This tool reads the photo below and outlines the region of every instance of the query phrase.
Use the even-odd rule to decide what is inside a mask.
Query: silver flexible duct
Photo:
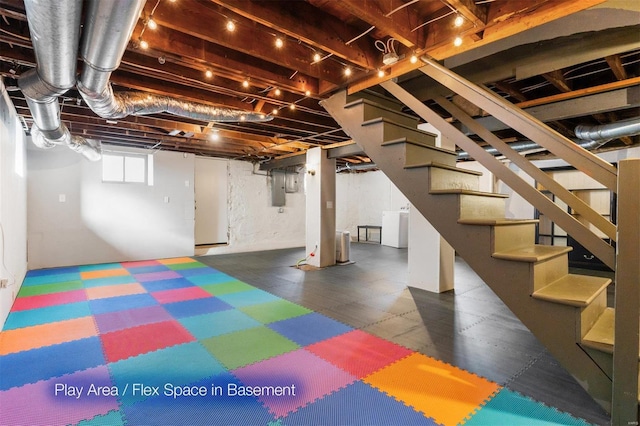
[[[577,138],[588,140],[609,140],[625,136],[632,136],[640,134],[640,117],[603,125],[590,126],[584,125],[579,125],[573,130]]]
[[[518,152],[540,149],[545,149],[533,141],[520,141],[520,142],[509,143],[509,147]],[[590,150],[596,149],[602,146],[611,139],[607,139],[605,140],[587,140],[589,141],[581,140],[574,140],[575,143],[585,149]],[[473,158],[465,151],[459,151],[457,155],[457,160],[468,160]],[[495,156],[502,155],[498,150],[490,146],[485,146],[484,149],[489,153]]]
[[[145,1],[146,0],[111,0],[107,1],[91,0],[88,4],[87,19],[81,52],[85,65],[77,86],[84,100],[97,115],[109,119],[117,119],[132,115],[142,115],[166,112],[174,115],[210,122],[249,121],[260,122],[273,119],[263,114],[227,108],[221,108],[179,100],[169,97],[137,92],[114,93],[109,83],[110,75],[119,65]]]
[[[76,84],[76,60],[80,36],[80,27],[82,4],[81,0],[66,0],[53,2],[45,0],[25,0],[25,7],[37,64],[36,68],[27,72],[20,76],[18,84],[25,96],[35,122],[31,132],[34,144],[41,148],[51,148],[60,144],[66,145],[75,151],[80,153],[90,160],[94,161],[101,158],[99,143],[90,142],[80,137],[72,136],[67,128],[60,120],[60,109],[57,98]]]

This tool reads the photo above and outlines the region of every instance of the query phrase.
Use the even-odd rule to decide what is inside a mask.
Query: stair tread
[[[459,219],[458,222],[460,224],[472,225],[485,226],[508,226],[512,225],[533,224],[539,223],[539,219],[522,219],[500,218],[471,218],[469,219]]]
[[[496,252],[492,254],[492,257],[500,259],[527,262],[537,262],[553,258],[565,254],[572,250],[572,247],[553,246],[543,245],[531,245],[533,246],[524,247],[502,252]]]
[[[453,151],[432,145],[426,144],[422,142],[413,140],[411,137],[404,137],[386,141],[382,142],[381,146],[386,146],[398,144],[408,144],[439,151],[454,156],[458,155]]]
[[[431,167],[450,170],[455,171],[466,174],[481,176],[482,172],[460,168],[450,165],[445,164],[438,162],[432,161],[427,162],[408,165],[403,166],[406,169],[427,167]]]
[[[383,110],[385,110],[397,115],[402,116],[406,118],[415,120],[416,124],[420,121],[417,117],[403,112],[398,109],[394,109],[375,101],[370,99],[362,98],[347,103],[343,108],[347,109],[363,104],[367,104]],[[397,106],[401,106],[404,104],[400,104]]]
[[[610,278],[573,274],[568,274],[561,278],[533,293],[533,297],[539,299],[579,307],[583,307],[589,304],[603,291],[604,291],[611,282]]]
[[[615,324],[615,308],[606,308],[605,310],[587,333],[581,341],[584,346],[599,350],[609,353],[613,353],[613,351],[615,340],[614,336]],[[639,349],[639,360],[640,358],[640,347]]]
[[[416,127],[411,127],[394,121],[388,118],[384,117],[380,117],[364,121],[361,125],[364,127],[381,123],[386,123],[395,126],[403,128],[411,132],[421,133],[422,134],[431,135],[435,137],[436,135],[430,132],[419,129]]]
[[[509,198],[509,195],[505,194],[496,193],[471,190],[459,188],[453,188],[451,189],[435,189],[429,190],[430,194],[453,194],[474,195],[501,198]]]

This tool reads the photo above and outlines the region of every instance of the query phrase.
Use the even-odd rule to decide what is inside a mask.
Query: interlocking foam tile
[[[70,281],[58,283],[47,284],[28,286],[22,286],[17,297],[17,298],[48,294],[68,291],[75,290],[83,288],[83,283],[79,280],[74,281]]]
[[[197,261],[189,257],[180,257],[178,258],[173,258],[161,259],[157,261],[161,263],[167,265],[186,263],[193,263],[197,262]]]
[[[167,383],[176,386],[183,386],[214,375],[222,374],[226,369],[216,360],[197,342],[192,342],[171,347],[129,358],[108,365],[111,374],[120,391],[120,400],[123,405],[129,405],[147,398],[152,395],[145,396],[138,392],[134,393],[133,384],[141,384],[161,388]]]
[[[183,301],[205,298],[210,298],[212,295],[199,287],[194,286],[192,287],[180,288],[153,292],[152,295],[158,302],[164,304]]]
[[[263,326],[212,337],[200,341],[204,347],[228,368],[232,369],[236,368],[272,357],[297,349],[298,345],[275,332]]]
[[[175,278],[173,279],[162,280],[154,281],[147,281],[140,284],[150,293],[158,291],[168,290],[172,289],[190,287],[196,286],[191,282],[184,278]]]
[[[203,266],[191,268],[184,268],[179,270],[180,274],[187,278],[189,277],[203,275],[207,275],[211,274],[214,270],[212,270],[212,268],[206,266],[206,265],[200,264]]]
[[[124,426],[125,424],[122,418],[122,413],[118,410],[113,410],[105,414],[96,416],[89,420],[84,420],[79,422],[77,426]]]
[[[122,265],[119,263],[104,263],[100,264],[94,264],[84,265],[78,266],[78,270],[82,272],[96,271],[111,270],[118,270],[122,268]]]
[[[432,418],[437,422],[448,425],[454,425],[461,422],[475,411],[482,404],[500,389],[499,385],[463,370],[421,354],[415,353],[368,376],[362,380]]]
[[[266,386],[282,387],[283,392],[281,396],[271,395],[259,396],[260,401],[267,406],[270,412],[279,417],[283,416],[355,381],[355,377],[336,367],[303,349],[301,349],[251,365],[231,371],[245,385],[251,387],[257,386],[261,387]]]
[[[96,395],[95,391],[100,387],[104,386],[111,387],[112,383],[106,366],[100,366],[82,371],[0,392],[0,407],[2,407],[2,418],[0,422],[5,425],[58,425],[74,424],[82,420],[105,414],[112,410],[118,410],[118,404],[115,396]],[[82,387],[82,391],[75,394],[71,387]]]
[[[225,274],[217,272],[217,273],[204,274],[193,276],[186,278],[191,282],[196,285],[218,284],[232,281],[236,281],[235,278]]]
[[[239,307],[279,300],[280,298],[269,293],[258,289],[221,295],[217,297],[234,307]]]
[[[140,274],[158,272],[168,271],[169,269],[167,266],[159,264],[154,264],[156,265],[141,266],[137,267],[129,267],[125,268],[129,271],[130,274]]]
[[[82,279],[79,272],[71,272],[59,273],[36,275],[29,272],[24,280],[22,285],[26,286],[48,284],[60,282],[74,281]]]
[[[26,384],[49,379],[100,365],[105,363],[101,345],[98,337],[87,338],[59,344],[6,355],[2,357],[2,370],[12,373],[0,375],[0,390],[5,390]]]
[[[546,406],[527,397],[504,388],[496,395],[467,421],[464,425],[496,425],[500,424],[518,426],[516,425],[531,426],[554,424],[587,426],[588,424],[584,420],[575,418],[554,408]]]
[[[89,303],[91,310],[94,314],[100,314],[110,312],[156,305],[159,303],[149,294],[144,293],[142,294],[137,294],[98,299],[89,301]]]
[[[195,339],[187,330],[174,320],[143,325],[103,334],[100,336],[102,341],[106,358],[110,362],[114,362],[134,356],[153,351],[167,347],[194,341]]]
[[[235,280],[226,282],[213,284],[200,285],[201,288],[205,290],[212,295],[220,295],[234,293],[238,292],[252,290],[256,288],[239,280]]]
[[[226,394],[227,387],[229,383],[239,384],[238,380],[228,373],[223,373],[189,384],[196,387],[204,386],[207,390],[207,395],[203,397],[182,397],[174,398],[162,395],[158,397],[153,397],[124,408],[125,415],[129,424],[148,424],[165,425],[169,424],[208,425],[266,425],[274,419],[263,405],[254,397],[231,397]]]
[[[7,330],[0,333],[0,355],[4,355],[61,343],[80,339],[97,335],[96,328],[92,317],[89,316],[80,318],[39,325],[12,330]]]
[[[282,299],[271,302],[238,308],[243,312],[264,324],[270,323],[311,313],[313,311],[296,304],[283,299]]]
[[[268,324],[268,327],[302,346],[304,346],[351,331],[353,328],[315,312],[304,315]]]
[[[57,275],[71,273],[75,273],[79,271],[79,266],[71,266],[67,267],[52,268],[35,270],[28,271],[27,276],[32,277],[50,275]]]
[[[156,305],[141,308],[118,311],[95,315],[94,318],[100,333],[105,333],[146,324],[155,323],[174,319],[162,306]]]
[[[37,325],[53,322],[82,317],[92,315],[87,302],[79,302],[62,305],[59,305],[25,311],[12,312],[7,318],[3,330],[8,330]]]
[[[197,299],[181,302],[172,303],[163,305],[166,310],[177,319],[182,318],[227,310],[232,308],[230,305],[217,298],[208,297],[210,298]]]
[[[378,425],[399,426],[397,425],[410,426],[437,425],[436,422],[411,408],[389,397],[385,394],[360,381],[356,381],[345,388],[331,394],[288,415],[282,419],[285,425],[336,425],[365,426]]]
[[[86,280],[83,282],[85,288],[90,288],[104,286],[121,284],[132,283],[136,282],[135,278],[131,275],[126,275],[124,276],[120,276],[101,278]]]
[[[219,312],[183,318],[179,320],[182,325],[189,330],[190,333],[198,339],[205,339],[211,337],[260,326],[259,322],[237,310],[227,310]]]
[[[355,330],[314,344],[306,347],[307,350],[315,354],[359,378],[364,377],[396,361],[412,354],[413,351],[360,330]]]
[[[18,311],[36,309],[45,307],[77,302],[86,301],[86,296],[85,291],[80,289],[81,290],[75,290],[64,292],[23,297],[16,299],[12,307],[12,311]]]
[[[132,283],[130,284],[124,284],[107,286],[95,287],[85,289],[87,297],[90,300],[129,295],[147,293],[144,287],[138,283]]]
[[[81,272],[81,278],[84,280],[101,278],[130,275],[126,269],[122,268],[116,269],[104,269],[93,270]]]
[[[168,271],[156,272],[145,273],[139,274],[134,274],[135,279],[140,282],[154,281],[168,279],[179,278],[183,277],[178,273],[171,270],[166,270]]]
[[[199,268],[209,268],[205,264],[195,261],[192,260],[191,262],[179,263],[166,264],[170,269],[175,270],[181,270]]]
[[[159,261],[155,260],[144,260],[142,261],[128,261],[122,262],[119,264],[123,267],[128,269],[133,268],[152,266],[162,265]]]

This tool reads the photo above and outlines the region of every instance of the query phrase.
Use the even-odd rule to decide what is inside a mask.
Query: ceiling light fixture
[[[232,32],[234,32],[236,28],[236,26],[234,22],[230,20],[228,22],[227,20],[226,27],[227,31]]]
[[[464,23],[464,19],[462,15],[457,15],[455,19],[454,20],[454,26],[457,27],[461,27]]]
[[[379,78],[383,78],[385,75],[385,71],[381,69],[379,69],[377,73],[377,74]]]
[[[276,48],[280,49],[281,48],[282,48],[284,44],[283,40],[279,37],[277,39],[276,37],[275,44]]]
[[[209,79],[213,77],[213,73],[212,71],[207,69],[205,72],[205,77]]]
[[[320,62],[322,58],[320,54],[319,53],[315,53],[313,57],[313,62]]]
[[[413,54],[410,58],[410,63],[413,64],[417,63],[418,59],[417,55]]]
[[[156,30],[158,26],[155,20],[150,16],[147,22],[147,24],[148,28],[152,30]]]
[[[139,40],[139,45],[141,49],[146,50],[150,47],[149,46],[148,42],[142,39]]]
[[[457,36],[454,40],[454,46],[458,47],[461,46],[463,41],[461,37],[459,36]]]
[[[213,130],[209,135],[209,139],[214,142],[219,140],[220,138],[219,131],[217,130]]]
[[[280,96],[281,94],[281,90],[277,88],[276,88],[274,92],[275,97],[276,96]]]
[[[244,80],[242,83],[242,86],[245,88],[249,88],[249,84],[250,85],[248,80]]]
[[[311,95],[311,91],[310,90],[306,90],[305,92],[305,96],[309,97]]]
[[[289,107],[291,111],[292,109],[292,111],[296,109],[296,106],[293,102],[292,105],[291,103]]]
[[[348,77],[351,76],[352,72],[351,68],[347,67],[344,70],[345,77],[346,76]]]
[[[278,110],[277,108],[273,108],[272,113],[272,115],[276,115],[278,114]]]

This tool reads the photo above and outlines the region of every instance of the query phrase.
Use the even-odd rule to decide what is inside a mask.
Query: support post
[[[327,158],[327,152],[319,147],[307,150],[307,159],[305,180],[306,194],[306,254],[314,254],[307,259],[307,264],[317,267],[324,267],[336,264],[336,218],[335,211],[336,189],[336,160]]]
[[[620,160],[618,167],[618,190],[617,223],[618,231],[615,288],[615,314],[612,404],[612,425],[638,425],[638,390],[640,330],[640,174],[640,158]]]

